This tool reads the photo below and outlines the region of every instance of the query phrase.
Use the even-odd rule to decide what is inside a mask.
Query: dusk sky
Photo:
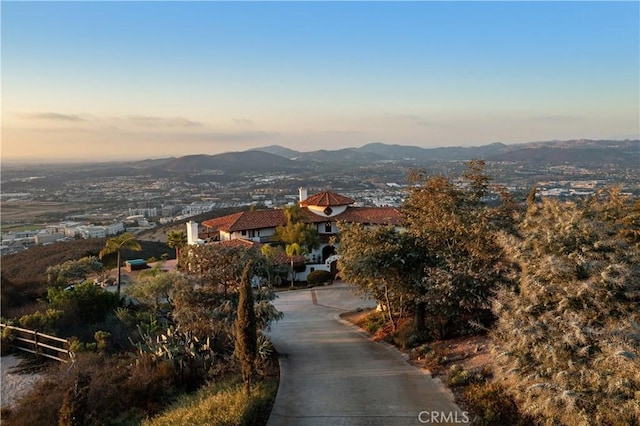
[[[2,93],[2,161],[56,161],[134,159],[228,152],[275,144],[302,151],[360,146],[373,142],[429,147],[482,145],[494,142],[515,143],[546,140],[639,138],[640,126],[640,5],[636,2],[266,2],[1,2]]]

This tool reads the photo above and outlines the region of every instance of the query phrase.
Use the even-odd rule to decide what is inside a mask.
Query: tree
[[[421,252],[424,260],[423,276],[416,289],[417,295],[416,320],[419,325],[427,314],[432,324],[430,333],[435,339],[467,331],[469,322],[487,322],[491,320],[490,300],[497,285],[509,280],[510,264],[505,261],[503,252],[497,241],[490,210],[483,204],[482,199],[488,191],[488,177],[482,173],[484,163],[474,160],[468,164],[468,169],[456,183],[450,178],[440,175],[428,176],[425,170],[414,171],[410,176],[411,185],[409,195],[402,207],[407,233],[414,238],[415,249]]]
[[[187,238],[185,232],[182,230],[170,230],[167,236],[167,245],[171,248],[176,249],[176,259],[180,258],[179,257],[180,251],[187,243]]]
[[[99,253],[99,258],[101,259],[108,255],[115,253],[117,254],[117,266],[118,270],[117,287],[117,294],[120,295],[121,289],[121,249],[127,249],[137,251],[143,250],[141,246],[135,239],[135,236],[128,232],[126,232],[118,236],[110,238],[106,241],[105,246]]]
[[[409,234],[397,232],[393,227],[381,227],[367,228],[360,224],[350,224],[340,223],[341,236],[340,255],[339,263],[342,277],[348,282],[356,286],[363,294],[373,296],[385,309],[394,330],[396,326],[396,313],[401,312],[405,305],[409,304],[415,294],[415,285],[422,275],[421,260],[419,255],[412,247],[412,239]]]
[[[299,244],[295,243],[290,243],[292,244],[287,244],[285,251],[288,258],[290,262],[291,286],[292,288],[294,285],[295,271],[294,267],[295,262],[295,258],[303,253],[303,250]]]
[[[126,290],[126,294],[136,299],[140,302],[150,305],[157,311],[162,303],[171,304],[170,294],[175,278],[174,274],[166,272],[162,272],[154,275],[148,275],[142,276]]]
[[[605,424],[638,424],[640,420],[640,361],[640,249],[632,232],[637,211],[629,199],[614,191],[601,193],[584,202],[562,202],[545,198],[530,206],[519,228],[519,235],[504,236],[501,244],[519,267],[517,286],[500,288],[493,309],[499,319],[492,334],[499,354],[497,375],[525,411],[541,417],[547,424],[578,425]]]
[[[120,305],[120,298],[116,295],[101,288],[95,285],[91,282],[86,282],[72,287],[74,288],[68,290],[57,287],[50,287],[48,290],[48,298],[49,302],[53,308],[64,311],[64,321],[69,324],[74,323],[94,324],[104,320],[106,315],[114,311]]]
[[[261,254],[265,257],[264,268],[264,275],[266,275],[267,283],[270,286],[279,286],[282,282],[286,280],[287,276],[290,271],[290,261],[284,249],[280,246],[264,245],[261,248]]]
[[[250,281],[252,272],[252,261],[243,270],[237,313],[237,318],[235,332],[235,354],[241,364],[242,375],[244,384],[245,395],[250,396],[252,379],[255,373],[255,366],[257,351],[257,330],[253,294]]]
[[[95,257],[89,256],[76,260],[71,260],[55,265],[48,267],[46,272],[49,284],[63,285],[74,284],[84,281],[90,273],[98,273],[102,271],[105,266]]]
[[[277,227],[275,231],[274,240],[284,245],[297,244],[302,248],[304,253],[308,253],[319,246],[320,240],[317,230],[311,226],[303,222],[303,213],[299,206],[295,205],[284,209],[284,213],[287,221],[286,225]]]
[[[220,244],[209,244],[192,247],[189,251],[188,264],[189,271],[197,277],[203,286],[213,287],[214,291],[219,290],[226,295],[230,290],[237,291],[241,283],[242,271],[249,261],[256,261],[260,256],[260,251],[254,247]]]

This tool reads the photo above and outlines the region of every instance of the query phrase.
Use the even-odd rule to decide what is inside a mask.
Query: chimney
[[[190,245],[198,244],[198,222],[188,221],[186,225],[187,227],[187,244]]]
[[[299,187],[299,202],[301,203],[307,199],[308,198],[307,193],[307,188],[305,187]]]

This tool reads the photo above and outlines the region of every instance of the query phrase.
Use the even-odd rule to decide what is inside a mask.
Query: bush
[[[37,425],[59,424],[60,420],[68,419],[71,414],[83,416],[83,425],[128,425],[139,424],[144,418],[158,414],[162,408],[172,401],[179,390],[175,385],[173,369],[164,362],[157,365],[132,366],[129,356],[108,357],[92,353],[79,353],[71,370],[68,364],[54,365],[47,378],[41,382],[12,408],[8,416],[3,415],[2,424],[7,426],[32,424]]]
[[[377,332],[385,323],[384,317],[381,313],[374,311],[367,315],[363,318],[357,322],[356,326],[357,325],[368,332],[373,334]]]
[[[326,283],[330,283],[332,281],[332,277],[330,272],[322,270],[315,270],[308,275],[307,280],[308,284],[313,285],[321,285]]]
[[[96,286],[90,282],[77,285],[68,290],[52,287],[48,289],[48,297],[49,301],[54,308],[64,310],[66,318],[68,322],[93,324],[104,320],[107,315],[115,310],[120,305],[120,297],[101,288]]]
[[[417,346],[420,340],[417,335],[417,332],[415,328],[415,323],[411,320],[407,318],[404,318],[397,321],[396,329],[392,331],[386,336],[385,340],[397,347],[401,348],[403,350]]]
[[[63,310],[49,309],[45,312],[37,312],[33,314],[22,316],[19,320],[20,326],[26,328],[49,334],[56,334],[59,322],[64,314]]]
[[[612,193],[612,199],[591,200],[587,203],[563,202],[547,198],[529,208],[516,236],[503,238],[503,246],[520,267],[518,287],[500,289],[496,294],[495,312],[499,319],[492,332],[498,351],[496,376],[504,381],[505,387],[522,410],[559,425],[640,424],[640,406],[637,399],[640,394],[640,309],[640,249],[634,233],[638,228],[632,224],[638,217],[639,203],[631,204]]]
[[[470,412],[474,413],[476,417],[473,420],[473,424],[480,426],[507,425],[522,426],[535,424],[532,420],[521,415],[514,400],[506,393],[502,386],[496,383],[482,383],[478,384],[472,384],[465,389],[463,394],[463,398]]]
[[[447,382],[449,386],[465,386],[469,384],[473,379],[473,377],[468,370],[464,369],[461,365],[454,365],[450,368]]]
[[[246,425],[257,426],[266,424],[277,390],[278,384],[276,380],[268,380],[258,381],[252,388],[251,397],[247,397],[243,390],[243,385],[240,377],[234,377],[204,388],[192,395],[187,395],[181,398],[174,406],[155,418],[143,422],[142,426],[158,426],[167,425],[176,426],[205,425],[231,426]]]

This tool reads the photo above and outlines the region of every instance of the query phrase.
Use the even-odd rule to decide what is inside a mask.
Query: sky
[[[312,2],[151,2],[46,2],[1,1],[1,161],[103,161],[221,153],[277,144],[301,151],[355,147],[374,142],[429,147],[482,145],[495,142],[514,143],[549,140],[638,138],[640,133],[640,2],[614,2]]]

